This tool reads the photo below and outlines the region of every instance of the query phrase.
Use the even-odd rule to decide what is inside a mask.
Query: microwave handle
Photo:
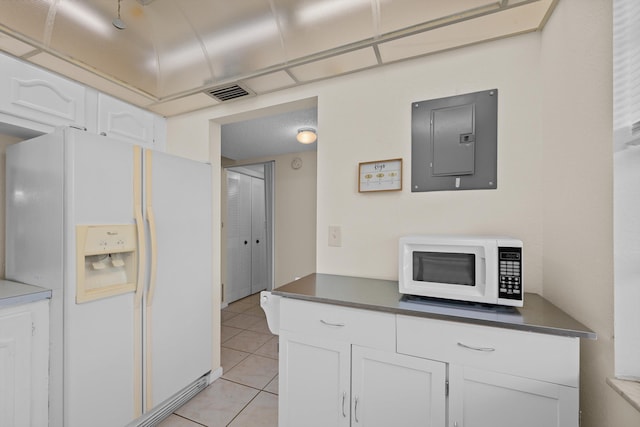
[[[492,352],[496,350],[495,348],[489,347],[479,347],[467,345],[463,343],[459,342],[458,341],[457,345],[464,348],[476,351],[488,352]]]

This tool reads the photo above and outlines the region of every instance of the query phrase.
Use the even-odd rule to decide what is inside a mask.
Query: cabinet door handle
[[[345,419],[347,417],[345,409],[346,396],[346,392],[343,392],[342,399],[342,414]]]
[[[358,402],[359,400],[357,396],[355,397],[354,408],[354,414],[355,422],[358,423],[359,423],[357,408],[358,408]]]
[[[488,352],[492,352],[496,350],[495,348],[489,347],[479,347],[467,345],[463,343],[459,342],[458,341],[457,345],[464,348],[477,351]]]
[[[339,323],[329,322],[322,319],[320,319],[320,322],[325,325],[333,327],[343,327],[346,325],[343,323]]]

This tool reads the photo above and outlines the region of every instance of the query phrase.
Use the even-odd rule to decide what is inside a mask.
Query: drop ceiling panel
[[[374,66],[378,64],[376,56],[373,48],[370,47],[335,56],[300,66],[291,68],[290,71],[298,81],[305,82],[339,75]]]
[[[380,29],[382,34],[390,33],[403,28],[407,28],[415,25],[437,20],[447,17],[453,17],[464,11],[479,10],[494,10],[498,8],[500,4],[496,1],[484,0],[465,0],[449,1],[427,0],[382,0],[380,3]],[[406,12],[411,10],[411,14]]]
[[[80,28],[77,22],[60,16],[56,22],[56,26],[51,39],[51,46],[54,50],[66,52],[69,57],[114,76],[119,76],[123,82],[151,94],[156,92],[157,82],[155,75],[148,71],[146,64],[153,51],[153,45],[147,37],[137,37],[133,40],[127,35],[111,27],[109,36],[110,42],[106,43],[103,35]],[[82,38],[77,36],[83,34]]]
[[[2,25],[27,37],[35,41],[40,44],[43,44],[43,37],[45,33],[49,28],[46,23],[49,7],[48,1],[0,1],[0,21]]]
[[[257,94],[263,93],[294,85],[296,82],[289,74],[284,71],[278,71],[270,74],[250,79],[243,80],[243,83]]]
[[[191,30],[188,36],[197,38],[212,68],[212,77],[218,81],[245,74],[284,62],[285,57],[276,17],[268,2],[263,0],[246,0],[239,2],[233,2],[233,6],[226,0],[190,0],[179,2],[183,18],[189,23]],[[189,44],[193,44],[193,40],[186,40]],[[153,8],[155,3],[147,7]]]
[[[396,61],[488,40],[505,37],[538,29],[548,9],[548,2],[542,2],[532,3],[498,13],[488,15],[439,28],[407,37],[380,44],[379,49],[383,63]]]
[[[372,12],[372,0],[318,0],[290,2],[276,0],[276,4],[280,10],[285,12],[282,24],[282,33],[288,60],[298,59],[360,41],[373,38],[376,34]],[[282,7],[286,3],[291,3],[293,7]]]

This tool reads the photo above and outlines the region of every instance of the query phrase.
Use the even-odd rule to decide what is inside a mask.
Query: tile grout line
[[[243,386],[248,387],[254,390],[258,390],[258,392],[241,410],[237,412],[233,419],[226,425],[228,426],[233,423],[234,420],[259,396],[262,391],[278,398],[279,394],[274,393],[266,390],[263,388],[268,386],[279,375],[279,371],[268,381],[261,390],[251,386],[233,381],[227,378],[222,378],[228,381]],[[244,360],[252,355],[254,355],[277,361],[280,359],[258,354],[254,352],[245,352],[249,354]],[[254,316],[250,314],[245,315],[258,318],[262,321],[266,321],[266,317],[262,316]],[[255,306],[260,307],[259,303],[248,308],[240,314],[245,314],[245,312],[254,308]],[[270,340],[277,335],[269,334],[262,334],[265,335],[271,335]],[[244,331],[249,331],[251,329],[239,328],[235,327]],[[225,347],[226,348],[237,351],[242,351],[229,347]],[[263,346],[267,344],[267,342],[259,347],[256,351]],[[237,364],[228,371],[230,372]],[[256,331],[250,331],[253,332],[261,333]],[[220,347],[224,347],[222,343]],[[241,334],[239,333],[233,336]],[[233,316],[234,319],[236,316]],[[228,338],[232,339],[233,337]]]

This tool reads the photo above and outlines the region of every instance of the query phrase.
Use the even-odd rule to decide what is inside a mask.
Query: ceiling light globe
[[[303,144],[310,144],[316,141],[317,137],[316,131],[314,129],[306,128],[304,129],[299,129],[298,132],[297,137],[297,141]]]

